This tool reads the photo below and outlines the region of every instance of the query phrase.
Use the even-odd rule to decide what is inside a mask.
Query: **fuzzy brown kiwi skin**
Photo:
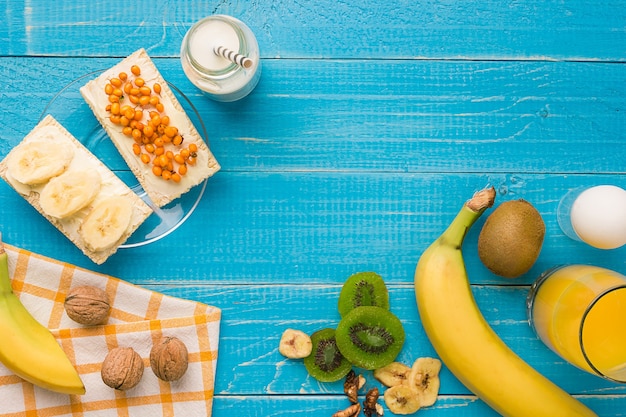
[[[545,236],[545,224],[539,212],[531,203],[523,199],[502,202],[488,217],[479,235],[478,242],[478,254],[481,261],[492,273],[506,278],[516,278],[528,272],[539,256]]]

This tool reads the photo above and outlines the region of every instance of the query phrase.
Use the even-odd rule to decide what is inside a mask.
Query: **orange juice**
[[[541,340],[549,347],[567,361],[584,370],[620,382],[626,382],[626,277],[607,269],[593,266],[579,265],[570,265],[553,269],[547,272],[534,284],[529,297],[529,315],[533,328]]]

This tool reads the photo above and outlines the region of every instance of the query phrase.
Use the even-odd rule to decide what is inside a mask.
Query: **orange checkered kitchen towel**
[[[171,297],[136,286],[116,278],[86,270],[4,244],[9,260],[9,270],[15,292],[35,318],[50,329],[77,368],[86,387],[86,394],[82,396],[59,394],[32,385],[16,376],[0,364],[0,417],[60,416],[89,417],[130,416],[144,417],[167,416],[211,416],[221,312],[218,308],[187,300]],[[104,326],[86,327],[73,322],[66,314],[63,305],[65,294],[72,288],[81,285],[93,285],[106,290],[111,297],[112,309],[108,323]],[[101,364],[108,351],[116,346],[130,346],[142,356],[146,366],[141,382],[134,388],[123,392],[111,389],[102,382],[100,374]],[[170,383],[158,380],[149,366],[149,353],[155,339],[162,335],[176,336],[186,344],[189,352],[189,368],[180,380]]]

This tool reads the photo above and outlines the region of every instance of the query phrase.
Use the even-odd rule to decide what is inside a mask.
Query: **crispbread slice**
[[[129,56],[80,88],[80,92],[98,120],[103,127],[148,196],[157,206],[161,207],[176,199],[217,172],[220,168],[219,164],[191,121],[178,100],[144,49],[140,49]],[[137,65],[141,70],[140,76],[149,87],[157,83],[161,85],[160,101],[165,107],[164,114],[171,118],[170,125],[177,127],[184,140],[183,144],[187,146],[193,142],[198,147],[196,163],[189,167],[187,174],[183,175],[180,182],[167,181],[153,174],[151,163],[146,164],[134,153],[133,148],[134,140],[122,132],[122,127],[110,120],[111,114],[105,109],[109,102],[109,96],[105,91],[105,87],[112,78],[118,77],[120,72],[128,74],[129,80],[136,78],[131,72],[132,65]],[[150,107],[146,105],[142,122],[148,124]],[[130,104],[129,97],[124,96],[120,101],[121,105]],[[169,143],[166,147],[176,153],[178,149]]]
[[[96,264],[102,264],[116,251],[147,218],[152,212],[151,208],[135,193],[52,116],[47,114],[23,139],[0,163],[0,176],[52,224],[80,249],[87,256]],[[47,215],[42,208],[39,201],[41,191],[46,183],[30,186],[19,182],[11,176],[7,166],[13,152],[21,145],[30,141],[44,139],[72,144],[74,151],[74,156],[67,170],[78,168],[98,171],[102,179],[101,189],[93,201],[87,206],[76,213],[64,219],[60,219]],[[133,212],[130,224],[126,231],[113,247],[97,252],[90,250],[85,243],[78,231],[82,221],[93,207],[104,199],[113,196],[122,196],[131,200],[133,205]]]

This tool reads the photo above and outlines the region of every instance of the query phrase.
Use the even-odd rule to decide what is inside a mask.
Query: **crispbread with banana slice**
[[[148,196],[157,206],[161,207],[176,199],[214,174],[220,169],[219,164],[172,91],[145,50],[141,48],[80,88],[81,94],[141,185]],[[167,168],[162,164],[156,164],[160,159],[155,147],[164,149],[163,154],[180,155],[182,149],[191,146],[198,148],[192,153],[196,156],[192,162],[176,163]],[[149,125],[154,113],[158,113],[160,120],[168,119],[167,123],[155,124],[149,134],[143,129]],[[165,133],[174,127],[183,143],[178,143]],[[137,117],[126,117],[124,112],[117,112],[125,107],[131,107]],[[156,145],[156,137],[166,140],[162,146]],[[179,169],[184,164],[184,173]],[[156,102],[162,107],[158,110]],[[148,99],[157,100],[150,103]],[[151,89],[144,93],[145,88]]]
[[[149,206],[52,116],[48,114],[0,163],[0,176],[96,264],[103,264],[145,220],[153,212]]]

